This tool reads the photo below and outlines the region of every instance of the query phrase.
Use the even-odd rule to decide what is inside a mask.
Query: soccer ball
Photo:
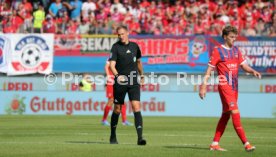
[[[23,52],[21,56],[21,60],[24,65],[29,67],[33,67],[37,65],[40,61],[41,57],[41,53],[39,49],[35,47],[31,47],[27,49],[23,51]]]

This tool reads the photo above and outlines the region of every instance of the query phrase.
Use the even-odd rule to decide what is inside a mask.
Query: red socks
[[[107,105],[106,104],[104,111],[104,113],[102,121],[105,121],[107,119],[109,112],[112,107]]]
[[[218,142],[219,142],[221,137],[223,134],[227,124],[230,117],[230,114],[224,113],[222,113],[222,115],[217,125],[216,131],[213,141]]]
[[[219,142],[221,137],[223,134],[226,127],[228,121],[230,117],[230,114],[224,113],[223,113],[217,125],[215,136],[213,140],[215,142]],[[240,117],[240,113],[232,113],[232,120],[234,128],[237,134],[241,140],[243,144],[247,142],[247,141],[244,130],[243,129],[241,125]]]
[[[122,114],[121,113],[122,117],[122,122],[125,122],[127,118],[126,115],[126,104],[120,105],[122,106],[121,108],[121,112]]]
[[[240,119],[240,113],[233,113],[232,116],[232,120],[234,128],[239,137],[243,143],[243,144],[247,142],[247,141],[244,130],[243,130]]]

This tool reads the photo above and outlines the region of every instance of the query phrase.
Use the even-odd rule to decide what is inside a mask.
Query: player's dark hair
[[[222,31],[222,37],[223,39],[226,34],[226,37],[229,33],[230,35],[230,31],[231,32],[235,34],[238,34],[238,31],[236,27],[232,26],[226,26]]]
[[[128,30],[127,26],[123,25],[121,25],[117,27],[116,32],[117,32],[121,29],[123,29],[127,31],[128,31]]]

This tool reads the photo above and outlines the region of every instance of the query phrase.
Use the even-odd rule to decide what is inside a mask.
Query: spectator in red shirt
[[[267,23],[271,21],[271,13],[269,8],[267,7],[269,6],[264,6],[262,10],[261,17],[264,21],[265,22]]]
[[[70,19],[68,23],[67,30],[66,28],[65,34],[79,34],[79,32],[77,20],[72,20]]]
[[[57,19],[59,20],[56,20],[57,30],[56,32],[59,34],[65,34],[65,30],[66,31],[69,19],[69,16],[66,11],[65,14],[64,13],[63,17]]]
[[[253,19],[259,19],[261,16],[261,9],[258,9],[256,6],[256,5],[253,6],[252,15]]]
[[[1,2],[0,7],[0,17],[3,18],[8,17],[8,14],[9,16],[12,12],[10,5],[7,3]]]
[[[238,11],[234,11],[234,13],[231,17],[230,15],[230,24],[235,27],[240,31],[243,27],[244,22],[243,21],[239,15],[238,17]]]
[[[42,33],[56,33],[57,29],[57,27],[56,23],[53,18],[49,13],[46,17],[46,20],[43,22]]]
[[[202,25],[204,25],[205,32],[210,29],[211,24],[211,20],[210,16],[207,12],[203,12],[205,13],[200,14],[200,19],[202,23]]]
[[[16,17],[12,14],[8,14],[8,16],[2,23],[3,29],[3,33],[17,33],[18,31],[18,26],[16,22]]]
[[[98,13],[96,15],[96,20],[99,21],[103,20],[107,18],[107,15],[101,8]]]
[[[13,19],[12,17],[13,21],[13,24],[17,26],[16,27],[19,33],[25,32],[24,31],[24,27],[23,23],[24,25],[24,21],[20,16],[19,17],[17,12],[18,11],[14,10],[12,12],[13,15]]]
[[[129,9],[129,8],[125,9],[127,10],[126,14],[124,14],[124,16],[123,19],[124,17],[123,23],[128,24],[131,22],[133,21],[131,21],[133,16]]]
[[[148,10],[150,15],[152,15],[156,13],[156,7],[157,9],[156,2],[155,1],[151,1],[151,3],[149,7],[148,6],[149,9]]]
[[[111,19],[116,22],[119,23],[120,23],[122,19],[122,15],[121,14],[116,7],[115,9],[114,7],[114,11],[111,15]]]
[[[128,26],[129,28],[129,33],[132,35],[136,35],[141,33],[141,28],[137,18],[132,18],[132,19]]]
[[[158,26],[156,27],[155,27],[153,31],[153,35],[162,35],[162,33],[163,35],[162,28]]]
[[[236,1],[229,1],[227,4],[226,9],[228,13],[228,14],[233,15],[234,10],[238,11],[239,7],[238,9],[238,2]]]
[[[23,0],[21,4],[19,4],[19,6],[18,15],[23,19],[24,23],[24,32],[29,32],[29,34],[32,30],[32,6],[27,0]]]
[[[151,4],[147,1],[149,0],[142,0],[142,3],[141,1],[140,5],[142,8],[146,8],[150,6]]]
[[[177,0],[175,4],[174,9],[178,14],[182,15],[186,12],[184,12],[185,10],[183,6],[182,4],[181,6],[181,1],[179,0]]]
[[[28,14],[27,17],[31,16],[32,14],[33,8],[31,3],[29,2],[27,1],[29,0],[22,0],[22,4],[23,4],[25,11],[26,9],[26,14]]]
[[[185,30],[189,31],[188,34],[192,32],[202,32],[209,34],[216,34],[216,30],[220,30],[224,27],[229,24],[236,26],[240,31],[245,27],[246,23],[250,23],[252,28],[256,29],[258,36],[262,30],[263,20],[266,28],[264,34],[268,34],[268,25],[271,21],[271,15],[276,5],[276,1],[260,0],[239,1],[235,0],[226,1],[224,0],[202,0],[198,1],[192,0],[142,0],[138,1],[128,0],[88,0],[88,2],[84,1],[83,8],[83,18],[87,20],[93,26],[95,19],[98,21],[103,21],[108,20],[108,25],[110,26],[114,24],[124,24],[134,28],[141,28],[141,34],[162,34],[170,34],[175,35],[180,33],[183,27],[183,24],[180,24],[181,20],[184,20],[184,28]],[[37,3],[39,0],[30,1],[26,0],[13,0],[13,7],[18,6],[18,15],[24,23],[22,26],[23,30],[18,29],[19,32],[31,32],[32,22],[32,13]],[[45,11],[51,13],[54,18],[55,16],[56,24],[60,24],[66,20],[62,16],[68,12],[69,2],[70,0],[63,1],[59,0],[51,0],[52,4],[47,0],[42,3],[51,7]],[[5,0],[0,3],[0,20],[4,22],[10,12],[11,14],[11,9],[9,6],[12,0],[5,1]],[[190,28],[185,29],[188,17],[192,19]],[[198,17],[203,27],[202,29],[195,18]],[[138,19],[138,24],[130,20],[134,19]],[[257,21],[260,17],[262,20],[257,25]],[[170,22],[174,25],[171,29],[169,26]],[[115,10],[116,7],[117,9],[114,14],[110,12]],[[161,19],[162,23],[157,25]],[[65,31],[63,31],[59,28],[60,33]],[[136,30],[131,34],[136,34]],[[109,14],[111,18],[107,18]],[[249,17],[248,14],[252,14]],[[16,18],[20,22],[20,19]],[[185,31],[183,34],[187,34]],[[213,24],[214,26],[210,28]]]
[[[201,20],[197,20],[196,24],[194,26],[194,33],[197,34],[204,34],[205,33],[204,24],[203,26]]]
[[[97,5],[98,3],[98,9],[96,10],[103,10],[103,12],[107,15],[111,13],[110,9],[112,4],[111,1],[112,0],[102,0],[98,1]]]
[[[213,14],[215,13],[217,7],[217,3],[213,2],[214,1],[210,1],[206,4],[208,4],[209,11]]]

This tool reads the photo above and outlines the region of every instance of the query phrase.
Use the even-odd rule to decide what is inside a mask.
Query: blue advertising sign
[[[195,73],[201,73],[205,71],[209,58],[209,50],[207,36],[132,36],[131,41],[137,42],[142,52],[142,63],[143,63],[145,72],[170,73],[182,72]],[[98,50],[102,53],[96,52],[92,52],[85,54],[75,53],[75,56],[65,56],[61,55],[55,56],[54,61],[54,72],[61,72],[65,71],[76,72],[104,72],[104,65],[109,56],[110,51],[102,50]],[[96,53],[93,56],[92,53]]]
[[[248,64],[255,69],[263,73],[270,74],[276,74],[276,42],[275,38],[269,37],[238,37],[235,43],[233,44],[239,48],[246,59]],[[219,44],[223,43],[223,39],[220,37],[212,37],[210,41],[210,50],[212,51],[213,47]]]
[[[215,46],[223,43],[222,37],[198,36],[132,36],[131,41],[137,42],[141,49],[142,53],[142,64],[143,62],[145,72],[168,73],[184,72],[191,73],[204,73],[206,69],[210,54]],[[58,49],[54,59],[54,72],[62,72],[66,71],[71,72],[91,72],[104,73],[104,65],[110,54],[109,48],[111,48],[112,43],[116,42],[116,36],[79,36],[82,45],[78,47],[80,52],[76,52],[69,48],[64,48],[61,54]],[[265,37],[239,37],[235,43],[240,49],[247,59],[249,65],[261,72],[267,74],[276,74],[276,43],[275,38]],[[88,48],[82,51],[81,47]],[[84,38],[87,42],[83,42]],[[55,47],[59,47],[56,44]]]

